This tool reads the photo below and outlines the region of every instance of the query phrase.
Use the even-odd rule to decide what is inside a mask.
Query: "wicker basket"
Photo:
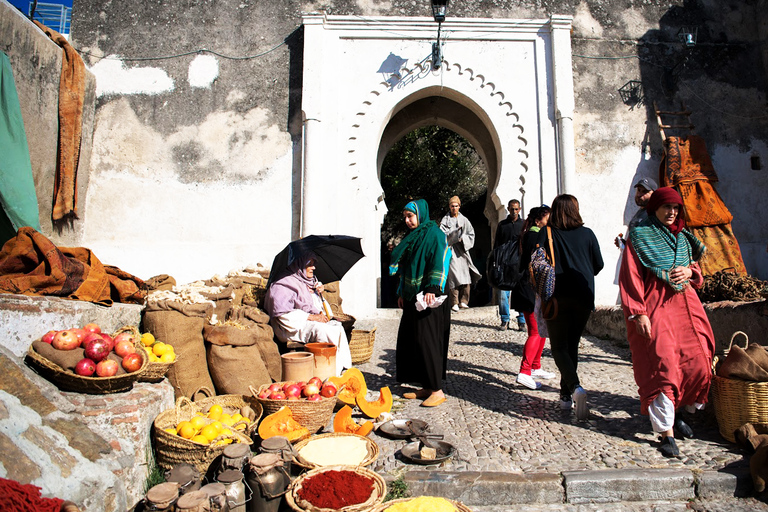
[[[174,360],[173,362],[167,363],[148,361],[147,365],[145,370],[139,379],[139,382],[149,382],[154,383],[162,381],[167,373],[176,361]],[[149,352],[150,348],[144,346],[141,340],[141,335],[138,329],[134,328],[131,326],[126,326],[117,331],[115,335],[125,330],[131,330],[136,337],[135,345],[138,347],[140,346]]]
[[[338,437],[352,437],[365,439],[368,453],[367,457],[357,466],[367,466],[373,463],[378,457],[380,451],[378,445],[373,441],[367,437],[349,433],[338,432],[332,433],[317,435],[301,441],[296,444],[295,449],[297,453],[308,444],[319,439]],[[307,469],[315,469],[321,466],[303,459],[299,454],[295,459],[297,465]]]
[[[80,376],[64,369],[42,356],[30,345],[27,355],[27,359],[40,375],[55,384],[60,390],[91,394],[108,394],[128,391],[132,389],[133,385],[141,376],[145,370],[148,363],[148,356],[143,347],[138,347],[136,351],[142,355],[143,361],[141,368],[136,372],[117,375],[110,377],[90,377]]]
[[[349,346],[353,365],[354,364],[361,364],[367,362],[372,357],[376,329],[375,327],[371,330],[353,330],[349,342]]]
[[[735,442],[734,432],[746,423],[768,423],[768,382],[757,382],[721,377],[715,374],[713,378],[711,388],[718,428],[722,436],[730,442]],[[745,349],[749,342],[747,335],[740,331],[736,331],[732,336],[728,351],[732,347],[736,336],[740,334],[745,337]],[[717,368],[718,358],[714,357],[713,368]]]
[[[324,397],[320,400],[315,401],[301,400],[282,400],[262,399],[257,396],[260,392],[269,387],[269,384],[263,384],[258,391],[251,388],[255,400],[262,406],[264,416],[277,412],[281,407],[285,406],[291,409],[293,417],[299,424],[308,429],[310,434],[314,434],[327,425],[331,419],[336,401],[336,397],[332,397],[328,398]]]
[[[153,423],[153,432],[156,463],[162,468],[167,470],[178,464],[185,463],[193,465],[202,474],[206,473],[211,463],[223,452],[227,445],[203,445],[165,431],[166,428],[174,428],[180,421],[189,419],[200,410],[198,404],[201,402],[192,402],[185,397],[180,397],[177,401],[175,407],[162,412],[158,415]],[[220,440],[231,439],[236,442],[252,445],[252,440],[246,435],[233,430],[232,435],[222,435],[214,443]]]
[[[415,496],[410,498],[405,498],[393,500],[381,504],[372,509],[371,512],[384,512],[391,506],[398,503],[404,503],[415,499]],[[468,507],[458,501],[452,500],[446,498],[454,507],[457,511],[462,512],[473,512]]]
[[[261,405],[254,397],[246,395],[229,394],[225,395],[210,396],[193,402],[200,412],[205,413],[212,405],[217,404],[225,408],[238,410],[245,406],[251,407],[255,413],[255,417],[252,421],[248,423],[244,431],[247,435],[253,439],[254,433],[263,414],[263,409]],[[237,427],[237,423],[233,426]]]
[[[352,336],[353,331],[353,327],[356,320],[353,316],[346,314],[342,312],[336,313],[334,312],[333,316],[333,320],[337,320],[341,323],[346,335],[348,340],[350,340]]]
[[[314,469],[298,477],[292,484],[289,490],[286,494],[286,501],[293,510],[300,512],[336,512],[336,509],[320,508],[316,507],[299,499],[298,494],[305,480],[327,471],[347,471],[356,473],[371,478],[374,482],[374,488],[369,498],[366,502],[354,505],[351,505],[338,509],[339,512],[358,512],[369,511],[381,504],[386,494],[386,483],[382,477],[376,473],[363,467],[347,466],[340,466],[332,466]]]

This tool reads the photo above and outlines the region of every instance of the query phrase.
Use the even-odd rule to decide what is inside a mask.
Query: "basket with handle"
[[[371,330],[362,330],[354,329],[349,340],[349,346],[351,354],[352,364],[361,364],[367,362],[372,356],[376,330],[375,327]]]
[[[247,435],[231,429],[232,434],[223,434],[207,445],[195,442],[168,431],[166,429],[175,429],[176,425],[181,421],[190,419],[200,410],[198,405],[185,397],[180,397],[176,402],[175,407],[162,412],[154,420],[152,430],[154,441],[155,456],[158,466],[167,470],[178,464],[185,463],[192,465],[202,474],[206,473],[210,465],[225,449],[227,440],[252,446],[253,442]]]
[[[221,406],[226,410],[233,410],[238,411],[246,406],[250,407],[255,413],[255,417],[250,422],[236,422],[231,428],[243,432],[253,439],[254,433],[263,414],[263,409],[260,403],[252,396],[235,394],[215,395],[206,387],[201,387],[200,391],[207,392],[206,398],[196,399],[193,403],[201,413],[207,413],[211,406],[217,404]],[[245,424],[245,428],[237,428]]]
[[[333,414],[334,407],[336,403],[336,397],[323,397],[319,400],[315,401],[311,401],[303,399],[299,400],[279,400],[258,398],[258,394],[265,389],[269,387],[269,384],[264,384],[257,391],[251,386],[251,391],[255,400],[262,406],[264,416],[270,415],[280,410],[283,406],[287,407],[291,410],[293,418],[304,427],[308,429],[309,433],[313,434],[326,426],[329,422]]]
[[[711,390],[718,427],[722,436],[730,442],[735,442],[735,431],[746,423],[768,423],[768,382],[759,382],[723,377],[714,374],[712,381]],[[733,346],[735,338],[740,334],[745,338],[745,349],[749,343],[748,335],[741,331],[737,331],[732,336],[728,350]],[[718,358],[714,357],[713,369],[718,368]]]

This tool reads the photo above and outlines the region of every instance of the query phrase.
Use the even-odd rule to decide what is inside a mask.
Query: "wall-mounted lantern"
[[[440,45],[440,37],[441,23],[445,21],[446,17],[449,0],[431,0],[431,6],[434,20],[438,23],[438,28],[437,41],[432,46],[432,65],[433,69],[438,69],[441,65],[442,57]]]
[[[697,27],[693,26],[687,27],[681,27],[678,33],[678,37],[683,46],[687,48],[693,48],[697,43]]]

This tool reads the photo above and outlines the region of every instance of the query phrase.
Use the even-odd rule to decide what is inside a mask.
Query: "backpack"
[[[521,278],[521,273],[519,269],[520,258],[519,241],[519,237],[493,249],[488,257],[486,268],[487,278],[492,287],[503,290],[513,290]]]

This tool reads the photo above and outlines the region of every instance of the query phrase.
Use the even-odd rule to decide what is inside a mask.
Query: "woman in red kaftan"
[[[649,217],[631,231],[622,261],[619,279],[622,305],[627,325],[627,333],[632,355],[634,374],[641,400],[641,412],[650,416],[653,430],[662,434],[661,453],[668,457],[680,454],[674,439],[674,430],[686,437],[692,437],[692,430],[674,413],[681,408],[702,408],[707,401],[711,377],[711,365],[714,349],[713,331],[695,290],[704,282],[697,261],[704,252],[704,246],[684,228],[681,197],[673,188],[663,187],[654,192],[647,206]]]

